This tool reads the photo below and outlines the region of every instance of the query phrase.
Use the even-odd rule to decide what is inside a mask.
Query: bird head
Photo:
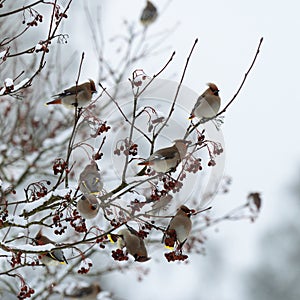
[[[44,245],[48,243],[49,243],[49,239],[47,238],[43,235],[41,230],[40,229],[34,238],[33,241],[36,245]]]
[[[186,155],[188,145],[191,144],[191,141],[189,141],[182,139],[178,139],[173,141],[175,146],[177,149],[180,155],[180,159],[182,160]]]
[[[183,205],[181,206],[180,206],[179,210],[185,214],[189,217],[191,216],[191,211],[187,206]]]
[[[89,79],[91,92],[92,94],[97,92],[96,88],[95,83],[92,79]]]
[[[214,95],[218,96],[219,94],[219,90],[217,86],[213,83],[208,83],[207,85],[209,86],[210,90]]]

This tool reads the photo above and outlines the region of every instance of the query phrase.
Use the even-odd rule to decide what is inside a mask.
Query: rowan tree
[[[18,2],[2,0],[0,4],[0,23],[2,34],[0,42],[0,104],[1,108],[0,127],[1,150],[0,171],[1,184],[0,233],[1,292],[5,295],[14,295],[21,299],[47,299],[58,294],[67,296],[69,282],[96,281],[101,285],[101,276],[106,273],[133,268],[145,261],[132,254],[120,236],[120,229],[129,228],[144,243],[150,259],[152,249],[161,249],[161,260],[169,262],[188,260],[190,253],[205,253],[206,229],[225,220],[256,219],[262,204],[259,192],[249,192],[242,205],[217,217],[210,214],[214,207],[213,198],[228,192],[230,179],[223,174],[224,160],[224,141],[220,127],[225,113],[234,102],[256,60],[262,43],[261,39],[251,64],[234,96],[228,100],[215,117],[195,121],[187,119],[190,113],[186,101],[195,102],[199,95],[182,84],[197,45],[197,39],[193,42],[177,81],[171,81],[163,78],[164,72],[172,62],[175,52],[170,53],[169,61],[163,61],[152,76],[140,67],[145,59],[158,50],[162,35],[150,36],[151,28],[150,24],[138,25],[130,21],[124,22],[125,34],[114,38],[122,41],[119,61],[112,64],[109,57],[105,57],[101,51],[102,39],[100,31],[91,30],[98,59],[99,77],[95,81],[97,92],[87,106],[81,108],[75,103],[70,109],[59,105],[45,107],[44,104],[53,91],[60,92],[69,85],[77,88],[82,81],[81,75],[86,61],[85,53],[70,55],[70,61],[63,63],[62,49],[71,37],[61,29],[65,19],[70,19],[69,10],[74,1],[37,1],[21,6]],[[189,142],[187,152],[178,162],[177,166],[165,173],[157,172],[152,168],[138,165],[158,149],[171,146],[176,139],[183,139]],[[167,231],[169,222],[181,205],[187,206],[193,224],[191,233],[184,244],[178,243],[176,234]],[[45,266],[43,258],[58,260],[57,253],[63,253],[67,264],[62,266]],[[94,212],[91,218],[80,211],[79,203],[89,201]],[[48,244],[40,244],[37,237],[40,232],[53,240]],[[81,13],[89,18],[91,28],[95,29],[97,23],[87,10]],[[171,246],[173,250],[166,250],[161,242],[163,236]],[[92,166],[92,175],[85,173],[87,166]],[[67,79],[62,77],[62,70],[71,74]],[[113,240],[119,240],[119,247],[112,244]],[[67,71],[71,60],[73,70]]]

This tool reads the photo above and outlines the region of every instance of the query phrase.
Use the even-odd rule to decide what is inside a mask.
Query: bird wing
[[[167,159],[172,159],[176,157],[177,154],[178,156],[178,150],[175,146],[171,146],[173,147],[170,147],[162,149],[159,150],[154,153],[154,158],[158,160]]]
[[[170,221],[165,231],[164,230],[164,235],[163,235],[161,243],[164,243],[166,237],[166,233],[167,233],[170,227],[170,225],[175,216],[173,216]]]
[[[197,100],[192,110],[191,115],[193,115],[196,109],[200,104],[203,100],[204,98],[204,96],[202,95],[200,95]]]
[[[77,85],[79,86],[74,86],[64,90],[63,92],[55,95],[52,97],[63,97],[71,95],[75,95],[76,93],[78,94],[82,89],[81,85]]]
[[[92,286],[85,286],[87,287],[82,287],[78,288],[72,293],[72,297],[83,297],[91,295],[93,292],[94,287]]]
[[[63,264],[68,264],[68,263],[62,251],[62,250],[57,249],[59,250],[54,250],[49,253],[49,256],[48,254],[46,255],[51,257],[51,258],[60,262]]]

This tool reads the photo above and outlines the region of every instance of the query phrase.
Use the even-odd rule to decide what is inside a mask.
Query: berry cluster
[[[87,258],[88,259],[83,260],[80,266],[80,267],[77,272],[80,274],[87,274],[90,270],[93,265],[92,261],[91,260]]]
[[[55,19],[57,20],[56,22],[56,26],[57,24],[58,26],[60,19],[64,18],[68,18],[67,14],[65,13],[60,12],[60,6],[54,4],[55,6],[55,15],[54,13]]]
[[[167,230],[165,234],[166,236],[164,242],[167,247],[171,247],[173,248],[177,240],[177,238],[176,231],[174,229],[171,229]]]
[[[166,253],[164,254],[168,262],[179,261],[183,261],[187,259],[188,257],[189,256],[182,254],[180,251],[178,254],[174,251],[172,252]]]
[[[215,166],[216,164],[215,160],[215,156],[219,155],[224,152],[223,151],[222,145],[219,143],[218,143],[211,141],[207,141],[207,148],[209,153],[210,159],[208,162],[208,166]]]
[[[105,244],[102,243],[106,241],[107,241],[107,236],[106,235],[100,238],[97,238],[96,241],[97,244],[99,244],[99,246],[101,249],[105,249]]]
[[[153,228],[150,224],[146,224],[141,227],[141,230],[138,231],[137,234],[138,236],[142,238],[142,239],[147,238],[147,237],[149,234],[149,232],[144,230],[147,229],[151,230]]]
[[[54,226],[58,228],[56,230],[55,228],[54,234],[59,235],[61,235],[66,231],[67,227],[68,226],[62,226],[61,220],[63,217],[63,213],[58,211],[56,211],[52,219],[53,221]]]
[[[1,208],[0,213],[0,229],[7,220],[9,213],[8,215],[8,211],[7,209],[3,209],[3,211]]]
[[[129,259],[128,255],[124,253],[121,249],[115,249],[117,250],[112,250],[112,256],[114,260],[119,261],[127,261]]]
[[[169,176],[164,176],[162,179],[165,192],[165,194],[168,194],[169,191],[172,191],[174,193],[179,192],[183,185],[180,181],[176,180],[173,178]]]
[[[99,126],[96,131],[95,134],[91,135],[93,134],[90,135],[95,138],[96,136],[100,136],[103,132],[104,133],[108,132],[111,127],[106,125],[106,121],[101,123],[100,122]]]
[[[57,158],[53,163],[53,167],[54,175],[61,174],[65,171],[68,172],[68,168],[67,164],[64,159],[60,158]]]
[[[138,87],[142,86],[143,82],[143,81],[147,79],[147,76],[142,69],[138,69],[134,71],[132,75],[132,79],[130,79],[130,81],[132,85],[132,87]]]
[[[157,189],[157,187],[153,186],[152,191],[150,196],[151,202],[155,202],[160,200],[163,196],[167,195],[167,192],[164,190],[160,191],[162,190]]]
[[[195,158],[192,156],[190,156],[186,161],[184,167],[184,168],[187,172],[194,173],[194,174],[202,170],[201,159],[202,158]],[[186,173],[184,172],[183,171],[179,179],[183,180],[186,176]]]
[[[22,252],[20,251],[17,252],[12,255],[11,261],[10,263],[13,268],[17,265],[20,265],[21,263],[21,258]]]
[[[110,222],[110,223],[113,227],[117,228],[121,226],[121,222],[117,221],[116,219],[112,219]]]
[[[197,143],[197,145],[201,146],[204,142],[205,141],[205,137],[204,133],[205,131],[204,129],[200,132],[198,132]]]
[[[24,18],[22,22],[23,24],[27,23],[25,24],[28,26],[38,26],[38,22],[40,22],[40,24],[43,20],[43,15],[42,15],[38,12],[35,10],[31,8],[29,8],[29,13],[31,17],[31,21],[30,21],[26,23],[25,18],[25,16],[23,13]]]
[[[84,220],[76,209],[73,212],[73,213],[72,217],[66,218],[66,221],[69,221],[71,226],[73,227],[76,232],[81,232],[79,233],[87,232],[87,226],[86,228],[85,218]]]
[[[46,180],[41,180],[43,181],[36,182],[29,184],[27,188],[25,189],[26,197],[28,200],[33,201],[37,200],[47,195],[48,191],[46,185],[50,185],[51,183],[50,181]]]
[[[17,296],[19,300],[29,298],[34,294],[34,291],[35,293],[34,289],[30,288],[28,285],[24,284],[23,284],[20,290],[20,291]]]
[[[35,48],[35,52],[43,52],[48,53],[49,51],[48,45],[51,43],[50,41],[46,42],[40,41]]]
[[[116,144],[116,147],[114,151],[114,154],[119,156],[121,153],[122,151],[125,156],[133,155],[131,156],[136,156],[138,153],[138,145],[134,143],[131,142],[130,143],[128,138],[121,140]]]

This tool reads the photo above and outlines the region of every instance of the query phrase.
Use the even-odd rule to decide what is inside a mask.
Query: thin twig
[[[114,98],[109,92],[108,93],[106,89],[99,81],[99,86],[100,86],[102,90],[116,106],[119,111],[126,122],[127,122],[131,127],[132,123],[127,117],[118,103]],[[151,143],[151,139],[140,129],[134,125],[133,125],[135,130],[136,130],[141,134]]]
[[[263,36],[260,40],[256,53],[252,62],[247,72],[245,73],[244,78],[236,93],[235,94],[228,104],[226,105],[224,109],[219,112],[215,117],[217,117],[224,113],[227,109],[232,103],[238,95],[244,84],[250,72],[254,65],[260,51],[260,48],[263,41]]]
[[[198,41],[198,39],[197,38],[194,42],[194,43],[187,58],[185,66],[179,83],[177,88],[173,102],[168,116],[162,125],[156,133],[155,132],[154,139],[157,137],[167,124],[172,115],[173,112],[175,108],[175,106],[179,92],[181,88],[183,81],[191,56]]]
[[[174,51],[171,56],[167,62],[159,72],[153,75],[153,77],[151,79],[137,95],[137,97],[141,97],[140,96],[153,81],[153,80],[161,74],[167,67],[171,62],[172,61],[174,57],[176,52]]]
[[[81,73],[82,66],[84,58],[84,54],[85,56],[84,52],[82,52],[81,59],[79,67],[78,74],[76,81],[76,86],[78,86],[79,80]]]
[[[20,12],[32,7],[40,3],[41,3],[45,2],[42,0],[38,0],[40,1],[37,1],[33,3],[26,6],[22,6],[22,7],[13,11],[10,11],[6,13],[0,14],[0,18],[3,17],[4,17]]]

